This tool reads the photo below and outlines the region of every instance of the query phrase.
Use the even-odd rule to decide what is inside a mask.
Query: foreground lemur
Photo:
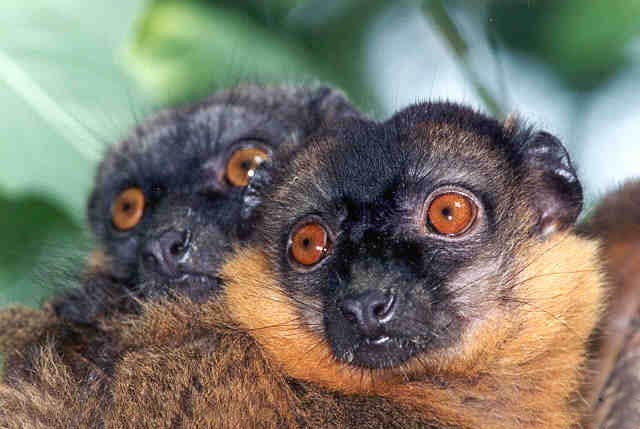
[[[276,168],[259,171],[249,188],[249,204],[260,200],[256,213],[256,238],[223,266],[226,302],[234,319],[258,341],[270,358],[292,377],[346,393],[374,394],[413,406],[444,427],[485,428],[566,428],[578,422],[578,393],[587,340],[598,318],[603,290],[596,244],[575,235],[570,229],[582,206],[582,191],[566,151],[555,137],[510,120],[503,124],[454,104],[426,103],[407,108],[383,123],[355,119],[320,135],[293,157],[273,160]]]
[[[221,275],[227,282],[222,302],[160,305],[114,329],[119,347],[126,349],[109,379],[108,395],[94,394],[95,379],[79,387],[70,384],[54,355],[37,363],[39,380],[0,390],[6,413],[37,426],[52,406],[59,420],[99,416],[105,427],[175,426],[222,427],[241,420],[245,427],[330,427],[322,418],[330,410],[343,417],[351,409],[363,410],[361,395],[376,395],[381,410],[399,409],[408,422],[400,427],[493,428],[567,428],[578,420],[577,390],[588,336],[596,321],[601,297],[601,281],[595,244],[569,231],[581,207],[581,189],[563,146],[550,134],[533,132],[512,121],[502,124],[454,104],[418,104],[381,123],[354,119],[327,130],[298,153],[283,155],[256,177],[244,213],[255,221],[256,237],[225,264]],[[382,427],[374,406],[371,420],[350,420],[374,427]],[[324,411],[300,405],[326,404]],[[332,395],[316,386],[339,392]]]

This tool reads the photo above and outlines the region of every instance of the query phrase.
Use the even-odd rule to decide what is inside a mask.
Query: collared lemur
[[[123,352],[104,385],[87,379],[82,386],[69,386],[54,354],[46,354],[36,363],[41,375],[35,384],[18,383],[1,391],[6,415],[28,409],[37,392],[63,392],[57,408],[50,401],[36,404],[40,411],[50,405],[79,418],[98,415],[106,427],[138,427],[153,422],[166,425],[233,427],[229,422],[255,422],[254,427],[329,427],[328,415],[334,413],[336,422],[382,427],[381,416],[406,419],[399,427],[496,428],[567,428],[579,419],[577,393],[588,337],[598,318],[602,292],[596,244],[570,232],[582,204],[581,188],[564,148],[553,136],[521,126],[516,120],[500,123],[456,104],[424,103],[403,110],[383,123],[356,118],[327,127],[299,150],[276,153],[272,164],[259,168],[246,195],[243,213],[254,235],[224,263],[220,276],[225,282],[222,299],[155,304],[145,313],[113,324],[113,341]],[[94,394],[93,388],[108,390],[108,395]]]
[[[487,428],[566,428],[578,422],[578,391],[588,338],[598,318],[603,290],[596,244],[578,236],[570,230],[583,205],[581,187],[565,149],[554,136],[525,127],[513,119],[503,124],[457,104],[423,103],[404,109],[383,123],[354,118],[321,133],[293,156],[275,157],[272,168],[260,169],[247,190],[249,207],[259,200],[254,216],[255,238],[223,265],[226,304],[234,320],[254,337],[268,356],[290,376],[345,393],[378,395],[417,409],[442,427]]]

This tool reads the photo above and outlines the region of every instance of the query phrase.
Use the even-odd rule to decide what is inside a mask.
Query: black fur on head
[[[112,147],[100,165],[88,206],[89,224],[105,257],[108,275],[113,277],[118,290],[103,293],[90,286],[69,291],[57,299],[56,309],[62,317],[73,321],[89,323],[99,314],[132,305],[134,301],[176,290],[197,299],[205,298],[217,290],[216,272],[222,257],[239,237],[238,225],[242,186],[232,186],[225,174],[226,164],[235,151],[242,148],[258,148],[271,157],[280,145],[297,146],[315,129],[339,118],[360,115],[340,93],[327,87],[252,86],[246,85],[215,94],[204,101],[186,107],[164,111],[139,125],[127,138]],[[116,228],[112,216],[112,208],[120,193],[129,188],[140,189],[144,197],[144,209],[141,219],[134,227],[124,230]],[[96,303],[97,296],[111,296]]]
[[[256,233],[252,245],[265,250],[283,290],[294,299],[303,322],[326,338],[336,359],[370,369],[396,366],[418,354],[425,355],[451,350],[474,322],[488,316],[495,306],[508,305],[514,276],[516,250],[530,239],[542,240],[554,231],[572,226],[583,204],[581,188],[566,151],[555,137],[545,132],[536,132],[513,121],[504,124],[462,106],[449,103],[422,103],[404,109],[385,122],[378,123],[359,118],[345,120],[317,135],[297,153],[283,155],[260,167],[247,192],[245,216],[252,217]],[[449,227],[460,207],[468,207],[469,222],[457,233],[438,231],[438,219]],[[297,244],[294,232],[307,225],[318,225],[326,231],[326,242],[309,232]],[[296,245],[319,259],[317,263],[305,264],[292,252]],[[454,203],[445,203],[450,196],[456,199]]]

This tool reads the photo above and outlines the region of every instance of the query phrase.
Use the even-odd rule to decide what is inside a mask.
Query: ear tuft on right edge
[[[527,140],[523,149],[523,156],[524,162],[534,183],[531,198],[532,203],[538,213],[537,231],[541,236],[546,236],[554,232],[563,230],[573,225],[581,211],[583,203],[583,195],[582,186],[566,149],[558,138],[546,132],[537,132]]]

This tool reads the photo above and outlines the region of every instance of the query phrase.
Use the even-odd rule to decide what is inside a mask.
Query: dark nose
[[[370,338],[374,338],[381,335],[383,326],[394,318],[396,307],[396,296],[392,293],[387,293],[377,290],[371,290],[354,297],[349,297],[343,300],[341,307],[343,313],[346,319],[358,328],[363,335]]]
[[[169,230],[164,232],[158,236],[148,239],[143,246],[142,253],[145,265],[150,269],[154,270],[166,276],[173,277],[178,275],[181,260],[185,255],[189,247],[189,241],[190,234],[186,231]]]

